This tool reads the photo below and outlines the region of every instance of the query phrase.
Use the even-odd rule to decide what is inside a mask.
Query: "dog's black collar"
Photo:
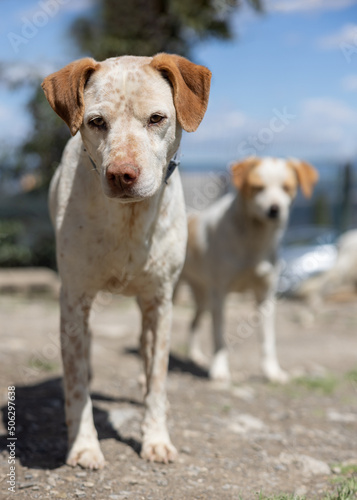
[[[95,171],[99,173],[95,163],[90,155],[86,149],[87,148],[84,148],[84,152],[86,152],[91,163]]]
[[[170,178],[174,171],[180,164],[180,153],[179,149],[178,149],[173,157],[170,161],[166,172],[165,179],[165,183],[166,185],[169,178]],[[93,166],[94,170],[98,172],[98,170],[95,163],[86,149],[84,147],[84,152],[86,152],[90,161]]]
[[[170,161],[166,172],[165,180],[165,184],[167,184],[168,179],[170,178],[177,166],[178,167],[180,164],[180,150],[178,149],[173,157]]]

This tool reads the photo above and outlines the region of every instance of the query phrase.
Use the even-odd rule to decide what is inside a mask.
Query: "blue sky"
[[[228,161],[250,154],[286,156],[294,156],[314,160],[332,160],[341,162],[357,157],[357,0],[265,0],[266,14],[257,16],[249,7],[230,13],[236,37],[232,42],[207,41],[194,48],[193,55],[196,61],[209,67],[213,74],[212,89],[208,111],[198,131],[184,136],[182,146],[184,163],[191,165],[224,166]],[[72,45],[67,33],[68,26],[75,17],[91,8],[93,0],[1,0],[1,12],[0,75],[13,81],[27,81],[35,74],[44,75],[81,56]],[[7,143],[19,141],[29,133],[31,123],[24,106],[32,89],[28,85],[11,91],[0,82],[0,135]],[[45,12],[52,5],[51,15]],[[221,6],[226,0],[216,0]]]

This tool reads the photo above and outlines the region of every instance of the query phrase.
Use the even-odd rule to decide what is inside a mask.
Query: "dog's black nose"
[[[272,219],[276,219],[279,217],[280,213],[280,209],[278,205],[276,204],[272,204],[274,205],[271,205],[268,211],[268,217]]]

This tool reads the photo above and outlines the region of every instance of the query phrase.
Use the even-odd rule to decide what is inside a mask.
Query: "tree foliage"
[[[81,50],[92,55],[99,60],[124,54],[141,55],[149,56],[164,51],[189,57],[192,46],[201,40],[213,37],[227,40],[233,37],[230,22],[233,12],[239,5],[237,0],[133,0],[126,2],[119,0],[98,0],[95,14],[91,17],[78,19],[74,24],[71,31],[73,36]],[[260,0],[251,0],[251,4],[256,10],[261,10]]]
[[[60,161],[64,147],[70,136],[70,132],[65,124],[53,111],[49,105],[40,86],[37,86],[33,95],[28,104],[28,108],[33,119],[33,126],[32,133],[28,140],[23,144],[21,157],[25,162],[26,170],[35,170],[40,176],[42,186],[47,187]]]
[[[89,17],[77,19],[70,28],[71,34],[81,54],[91,55],[98,60],[126,54],[137,55],[151,55],[163,51],[189,56],[192,48],[198,41],[213,37],[229,40],[233,36],[230,21],[235,10],[240,7],[239,0],[96,0],[95,8]],[[53,112],[47,102],[38,84],[28,105],[33,121],[32,133],[21,149],[18,170],[23,171],[37,169],[44,187],[48,186],[49,181],[60,160],[64,146],[70,135],[66,126]],[[251,5],[258,11],[261,7],[260,0],[250,0]]]

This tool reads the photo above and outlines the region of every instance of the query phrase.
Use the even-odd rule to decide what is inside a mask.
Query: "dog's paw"
[[[264,374],[267,379],[271,382],[283,384],[287,383],[290,379],[290,375],[285,371],[278,366],[273,366],[275,367],[269,367],[264,369]]]
[[[177,451],[170,441],[166,439],[152,441],[144,439],[141,452],[141,457],[149,461],[154,462],[168,463],[175,461],[177,455]]]
[[[78,465],[84,468],[89,469],[100,469],[104,467],[105,462],[104,457],[101,450],[98,442],[94,442],[92,443],[88,443],[84,446],[73,446],[68,455],[66,461],[67,464],[73,467]]]
[[[213,359],[209,372],[209,376],[211,380],[222,383],[229,384],[231,380],[231,376],[229,366],[228,358],[228,354],[226,350],[221,350],[216,353]]]

